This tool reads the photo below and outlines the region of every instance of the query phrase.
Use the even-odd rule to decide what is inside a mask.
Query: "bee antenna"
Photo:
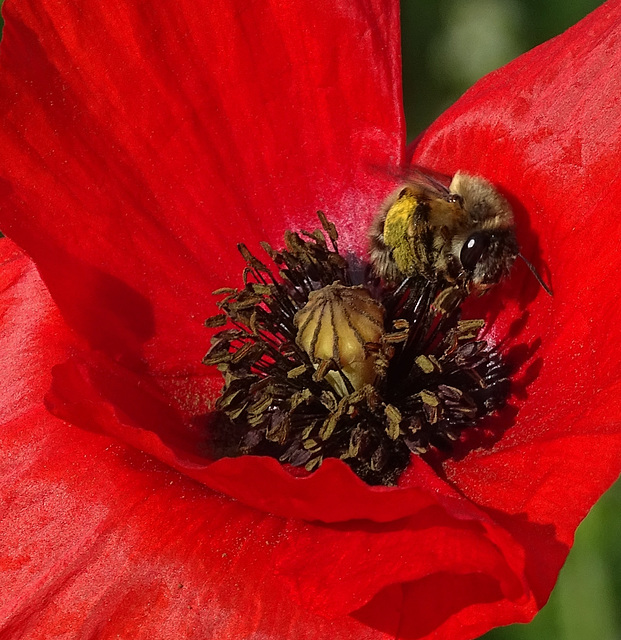
[[[553,295],[552,290],[548,287],[539,274],[533,265],[520,253],[518,253],[518,257],[522,259],[523,261],[528,267],[537,280],[541,287],[551,296]]]

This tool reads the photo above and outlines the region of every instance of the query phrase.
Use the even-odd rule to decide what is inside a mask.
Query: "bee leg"
[[[393,294],[395,298],[402,294],[405,289],[408,288],[412,284],[413,280],[413,276],[407,276],[401,283],[398,287]]]
[[[455,285],[440,291],[433,302],[433,305],[441,314],[446,315],[452,313],[460,306],[467,296],[467,292],[460,285]]]

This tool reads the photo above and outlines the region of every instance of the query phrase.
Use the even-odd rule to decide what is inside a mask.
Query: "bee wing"
[[[416,167],[410,167],[404,170],[404,176],[405,182],[423,187],[430,195],[444,199],[448,198],[450,194],[448,186],[450,182],[450,178],[439,174],[432,175],[432,174]]]
[[[417,187],[424,192],[430,197],[435,197],[446,199],[450,194],[448,186],[451,181],[451,177],[437,173],[433,173],[427,170],[413,166],[409,167],[388,167],[384,166],[370,165],[369,168],[375,173],[392,178],[400,185],[407,185]]]

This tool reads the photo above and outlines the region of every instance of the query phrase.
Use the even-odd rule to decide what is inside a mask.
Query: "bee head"
[[[475,225],[487,226],[491,223],[499,227],[512,227],[514,223],[512,210],[508,202],[492,184],[483,178],[466,174],[461,172],[456,172],[448,189],[452,195],[459,198],[465,211],[467,211],[471,221]]]
[[[453,239],[452,254],[458,259],[472,287],[476,290],[483,291],[497,283],[508,274],[519,252],[514,232],[514,223],[512,210],[508,202],[491,183],[480,177],[458,172],[454,176],[449,188],[450,192],[461,198],[463,210],[467,213],[467,223],[460,233]]]
[[[468,274],[468,278],[474,288],[483,291],[496,284],[503,278],[508,275],[513,264],[520,251],[512,228],[502,228],[494,230],[477,230],[471,233],[462,244],[459,253],[459,259],[464,270]]]

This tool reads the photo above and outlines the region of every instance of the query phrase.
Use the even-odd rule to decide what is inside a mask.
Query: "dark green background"
[[[410,139],[420,132],[480,77],[508,62],[522,53],[564,31],[602,3],[594,0],[401,0],[402,24],[403,78],[405,111]]]
[[[409,140],[414,137],[482,75],[504,64],[525,51],[563,31],[602,3],[591,0],[402,0],[402,30],[404,97]],[[485,640],[621,640],[621,484],[617,483],[598,503],[577,531],[575,544],[548,604],[531,624],[510,626],[492,631],[484,636]]]
[[[482,75],[504,64],[523,52],[563,31],[601,3],[591,0],[403,0],[402,5],[402,24],[404,97],[409,139],[413,138]],[[531,624],[513,626],[495,630],[484,636],[485,640],[621,640],[621,484],[617,483],[598,503],[578,530],[575,544],[548,604]]]

